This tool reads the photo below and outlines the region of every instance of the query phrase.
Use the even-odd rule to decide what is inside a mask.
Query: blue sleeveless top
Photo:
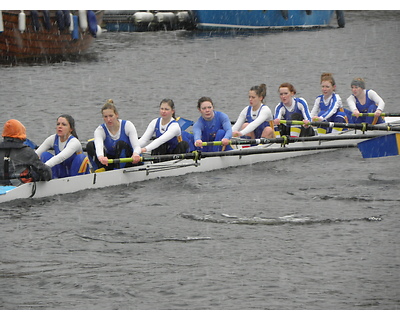
[[[269,121],[265,121],[259,125],[254,131],[255,137],[256,139],[260,138],[265,127],[269,126]],[[248,106],[246,117],[246,121],[249,123],[253,122],[254,121],[252,118],[251,112],[252,108],[251,106]],[[257,118],[263,106],[266,106],[262,104],[259,109],[257,113]]]
[[[126,120],[121,120],[120,136],[118,140],[113,140],[105,124],[104,123],[101,125],[106,135],[106,137],[104,141],[104,147],[106,150],[107,154],[112,155],[110,156],[115,156],[116,152],[116,146],[117,142],[121,140],[124,141],[132,148],[132,146],[129,139],[129,135],[128,137],[125,132],[125,128]]]
[[[179,138],[175,137],[165,143],[168,145],[167,150],[173,150],[177,147],[178,143],[178,139]],[[159,117],[156,123],[155,130],[156,138],[160,137],[163,133],[161,131],[161,119],[163,118]],[[167,125],[166,130],[167,131],[169,127],[172,123],[178,123],[176,122],[178,121],[174,120]]]
[[[80,154],[80,152],[77,152],[72,155],[72,156],[65,160],[61,163],[59,164],[68,167],[70,167],[71,166],[73,161],[78,154]],[[58,155],[61,151],[59,145],[59,136],[57,135],[55,135],[54,145],[53,146],[55,154],[56,155]],[[71,135],[68,139],[65,145],[66,146],[70,140],[74,138],[75,137]]]
[[[368,94],[369,90],[366,90],[366,101],[364,105],[361,104],[357,97],[354,96],[354,97],[356,101],[356,106],[360,113],[368,113],[370,109],[370,107],[372,107],[376,106],[376,103],[372,100],[369,98]]]

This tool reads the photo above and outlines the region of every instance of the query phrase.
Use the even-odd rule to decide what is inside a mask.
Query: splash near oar
[[[364,141],[359,143],[358,147],[362,154],[363,158],[370,158],[392,156],[400,154],[400,133],[390,134]]]

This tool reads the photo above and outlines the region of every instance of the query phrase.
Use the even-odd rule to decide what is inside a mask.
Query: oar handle
[[[202,146],[220,146],[222,145],[222,141],[211,141],[207,142],[202,142]]]
[[[262,139],[246,139],[244,140],[229,140],[229,144],[232,145],[255,144],[268,143],[266,142],[262,142]],[[210,141],[206,142],[202,142],[202,146],[221,146],[223,145],[222,141]]]
[[[303,125],[305,124],[304,121],[292,120],[280,120],[280,123],[292,125]],[[309,122],[309,126],[310,125],[315,122]]]
[[[116,159],[108,159],[108,163],[110,164],[117,163],[129,163],[133,162],[133,158],[120,158]],[[142,160],[143,158],[141,157],[140,161],[144,161]]]
[[[178,154],[174,154],[156,155],[141,157],[139,162],[145,162],[158,160],[162,161],[177,160],[188,159],[192,159],[195,161],[199,160],[201,157],[199,152],[195,151],[194,151],[190,153]],[[121,158],[117,159],[108,159],[108,163],[130,163],[134,160],[131,158]]]

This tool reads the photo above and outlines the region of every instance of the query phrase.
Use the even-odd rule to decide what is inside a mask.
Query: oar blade
[[[186,130],[188,128],[194,124],[194,122],[190,120],[182,118],[183,117],[180,117],[177,119],[176,120],[180,126],[182,131]]]
[[[370,158],[392,156],[400,154],[400,134],[396,133],[397,134],[391,134],[378,137],[358,143],[358,147],[362,154],[363,158]]]

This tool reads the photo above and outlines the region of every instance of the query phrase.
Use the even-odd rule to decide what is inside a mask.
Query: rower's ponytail
[[[250,91],[255,91],[258,97],[262,97],[262,102],[266,96],[267,92],[267,88],[265,83],[259,84],[261,85],[251,87]]]

